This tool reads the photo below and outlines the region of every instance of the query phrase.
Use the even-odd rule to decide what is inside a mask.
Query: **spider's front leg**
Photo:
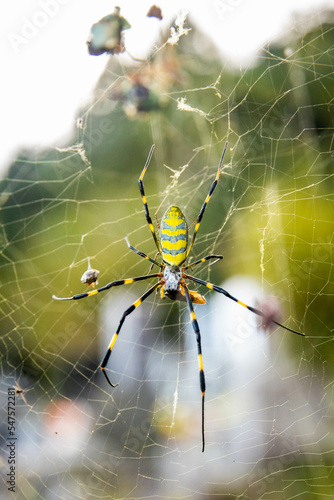
[[[155,147],[154,143],[150,150],[149,154],[142,172],[138,180],[138,183],[140,192],[144,206],[146,220],[149,226],[159,254],[161,253],[161,252],[158,239],[155,232],[151,217],[150,216],[147,202],[144,190],[143,181],[144,176],[147,169],[149,165],[151,157],[153,153]]]

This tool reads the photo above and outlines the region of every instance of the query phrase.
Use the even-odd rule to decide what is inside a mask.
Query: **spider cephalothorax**
[[[164,288],[165,294],[171,298],[173,298],[172,296],[179,291],[182,278],[182,272],[180,268],[171,268],[167,265],[164,270],[164,281],[165,279]]]

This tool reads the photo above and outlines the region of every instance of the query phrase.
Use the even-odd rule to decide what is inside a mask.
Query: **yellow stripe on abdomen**
[[[185,248],[187,243],[187,240],[183,238],[177,241],[165,240],[161,241],[161,245],[165,252],[168,253],[174,250],[177,254]]]
[[[163,259],[166,264],[171,267],[179,267],[184,261],[186,257],[187,244],[188,240],[188,230],[186,221],[184,216],[180,209],[175,206],[171,206],[163,216],[160,229],[161,231],[160,243]]]

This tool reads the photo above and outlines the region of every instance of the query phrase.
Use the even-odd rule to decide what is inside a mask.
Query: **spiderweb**
[[[78,110],[75,132],[67,145],[53,146],[41,152],[21,151],[1,182],[1,439],[2,498],[49,499],[137,498],[240,498],[246,499],[329,498],[333,495],[333,321],[331,307],[333,299],[333,37],[332,13],[324,12],[311,23],[297,17],[285,37],[262,48],[252,65],[238,69],[222,61],[212,43],[192,24],[191,17],[181,13],[172,29],[163,31],[145,62],[129,62],[129,55],[111,57],[89,103]],[[154,294],[126,319],[106,369],[116,388],[110,389],[98,368],[124,310],[154,283],[150,280],[120,287],[77,302],[52,302],[52,294],[65,297],[88,290],[79,280],[89,265],[100,270],[99,283],[148,274],[149,264],[129,250],[124,239],[154,258],[155,246],[145,219],[137,182],[152,143],[157,145],[143,183],[154,225],[171,203],[179,205],[191,227],[210,188],[226,139],[228,146],[219,183],[204,215],[192,253],[192,261],[210,254],[223,254],[223,261],[194,268],[191,274],[220,285],[247,304],[264,309],[269,316],[307,335],[303,338],[278,328],[264,329],[254,315],[220,295],[198,286],[208,304],[194,307],[202,335],[203,359],[207,385],[205,408],[206,450],[201,454],[201,409],[196,344],[185,303],[175,303]],[[16,387],[15,426],[15,494],[9,490],[8,388]]]

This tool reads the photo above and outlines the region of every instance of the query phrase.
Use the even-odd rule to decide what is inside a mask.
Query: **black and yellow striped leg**
[[[181,285],[184,290],[186,299],[190,314],[192,324],[196,337],[198,352],[199,374],[200,383],[200,387],[202,394],[202,452],[204,452],[205,445],[204,424],[204,408],[205,392],[206,388],[204,372],[203,367],[203,362],[201,344],[201,337],[199,327],[194,311],[192,303],[188,289],[185,283]]]
[[[189,275],[184,275],[184,278],[207,287],[211,290],[213,290],[223,294],[230,299],[234,301],[240,305],[246,308],[257,315],[264,318],[268,319],[265,314],[261,311],[251,306],[249,306],[236,298],[224,289],[218,286],[205,281],[199,279]],[[305,334],[294,330],[289,328],[278,322],[272,319],[271,322],[281,327],[286,330],[301,336],[305,336]]]
[[[227,146],[227,142],[226,141],[224,148],[219,164],[218,169],[215,180],[213,182],[209,192],[203,204],[197,219],[192,239],[189,247],[187,252],[187,256],[188,256],[193,245],[195,240],[196,236],[198,230],[203,216],[207,205],[211,197],[218,182],[219,177],[223,160],[226,150]]]
[[[152,263],[152,265],[150,269],[152,269],[153,265],[157,265],[158,267],[162,267],[161,266],[156,260],[151,258],[144,253],[136,249],[131,245],[130,244],[127,237],[125,239],[130,250],[134,251],[137,254]]]
[[[223,259],[223,256],[221,255],[209,255],[205,257],[194,262],[190,264],[185,266],[184,270],[186,270],[195,266],[208,260],[215,259],[215,262],[214,262],[210,265],[214,264],[217,261]]]
[[[156,273],[133,278],[119,280],[111,282],[102,287],[88,292],[75,295],[71,297],[61,298],[54,295],[53,294],[52,298],[59,301],[73,300],[77,300],[85,298],[91,296],[109,289],[113,287],[129,284],[139,281],[145,280],[151,278],[155,278],[160,277],[160,273]]]
[[[112,384],[108,377],[106,371],[105,373],[105,368],[107,364],[112,351],[114,345],[121,329],[126,317],[131,313],[147,298],[159,287],[162,285],[160,281],[156,283],[126,310],[123,314],[115,334],[113,336],[109,346],[106,354],[100,366],[105,376],[107,381],[112,387],[116,387],[116,385]]]
[[[154,228],[151,217],[150,216],[148,207],[144,190],[143,182],[143,178],[147,169],[152,155],[155,147],[154,143],[151,148],[146,162],[142,172],[138,180],[138,183],[140,192],[144,206],[145,212],[145,216],[150,228],[153,237],[156,245],[159,252],[160,254],[160,248],[159,244]]]

